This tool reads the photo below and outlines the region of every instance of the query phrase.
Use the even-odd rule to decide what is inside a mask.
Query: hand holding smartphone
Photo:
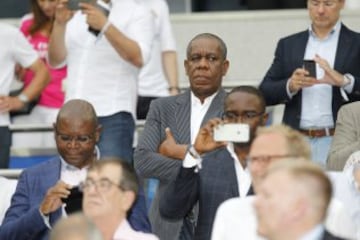
[[[304,60],[303,63],[303,68],[309,72],[309,74],[307,76],[316,78],[316,62],[313,60]]]
[[[62,202],[66,204],[65,209],[66,213],[68,214],[83,210],[82,209],[82,204],[83,192],[81,191],[77,185],[70,190],[70,193],[67,198],[61,198]]]
[[[216,126],[214,129],[214,140],[218,142],[237,142],[244,143],[249,141],[250,136],[250,132],[249,125],[247,124],[231,123],[227,123],[229,124],[224,124]]]

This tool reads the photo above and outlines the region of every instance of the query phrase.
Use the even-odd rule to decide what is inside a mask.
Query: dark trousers
[[[150,104],[152,100],[157,99],[157,97],[152,97],[138,96],[137,105],[137,111],[136,109],[137,118],[138,120],[142,120],[146,119],[147,114],[149,110]]]
[[[10,131],[8,127],[2,126],[4,127],[0,127],[0,168],[7,169],[9,166],[10,153],[11,141],[11,135]]]

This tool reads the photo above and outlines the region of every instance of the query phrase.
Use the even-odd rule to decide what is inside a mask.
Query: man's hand
[[[75,11],[73,11],[67,8],[67,4],[68,0],[61,0],[56,7],[55,18],[55,23],[61,25],[66,25],[66,24],[73,16]]]
[[[335,70],[331,68],[328,62],[324,59],[317,55],[316,55],[314,59],[316,63],[318,63],[320,67],[324,70],[324,77],[317,82],[322,83],[329,84],[333,86],[343,87],[346,83],[345,79],[344,81],[344,76]]]
[[[89,26],[94,29],[99,31],[103,28],[107,21],[107,17],[100,9],[93,5],[88,3],[80,3],[81,10],[83,14],[86,14],[86,21]]]
[[[22,109],[25,105],[19,98],[15,96],[16,97],[6,96],[0,96],[0,113],[2,113],[9,112],[13,110],[18,110]]]
[[[165,140],[160,144],[158,152],[163,155],[167,157],[176,159],[183,160],[185,157],[187,149],[187,145],[183,144],[177,144],[174,137],[173,136],[170,129],[168,128],[165,129],[166,136]]]
[[[60,180],[53,187],[49,188],[40,206],[40,212],[45,215],[47,215],[57,210],[62,204],[61,198],[67,198],[70,193],[70,190],[72,186],[67,184]]]
[[[194,146],[195,150],[201,155],[202,154],[216,149],[221,147],[226,146],[226,142],[216,142],[213,137],[213,129],[220,124],[224,123],[221,119],[217,118],[215,118],[208,121],[205,126],[200,129],[195,141]]]
[[[302,68],[297,68],[293,73],[291,77],[290,78],[289,89],[291,93],[292,93],[296,92],[305,87],[310,87],[314,85],[314,84],[318,84],[318,82],[315,78],[311,77],[307,77],[307,76],[309,73],[309,72]]]

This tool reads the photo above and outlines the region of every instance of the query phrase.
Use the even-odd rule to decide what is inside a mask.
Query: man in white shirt
[[[225,99],[223,120],[218,118],[212,119],[200,130],[196,138],[194,145],[190,145],[181,167],[175,180],[171,183],[164,193],[160,201],[160,212],[163,217],[170,219],[177,219],[182,218],[198,201],[199,205],[199,214],[195,230],[195,235],[194,239],[203,240],[210,239],[212,227],[216,211],[219,205],[226,200],[233,197],[243,197],[253,194],[250,176],[246,161],[249,153],[250,146],[254,137],[257,127],[265,125],[267,118],[265,111],[265,103],[262,95],[260,91],[254,87],[250,86],[240,86],[232,89]],[[244,142],[215,142],[213,130],[221,124],[227,124],[229,123],[240,123],[248,125],[249,129],[248,141]]]
[[[159,240],[156,236],[152,234],[134,231],[126,219],[128,212],[135,201],[139,188],[138,180],[134,169],[127,163],[115,158],[101,160],[94,163],[89,169],[85,180],[80,186],[84,193],[83,204],[83,208],[84,214],[93,220],[102,233],[104,239],[140,240]]]
[[[178,81],[178,72],[176,46],[169,15],[168,5],[166,0],[141,0],[150,8],[154,22],[154,38],[149,61],[141,70],[138,77],[139,81],[138,88],[137,119],[145,119],[149,110],[150,102],[156,98],[179,94],[180,92]]]
[[[342,24],[340,18],[340,13],[344,6],[346,0],[307,0],[307,6],[311,22],[309,29],[281,39],[278,43],[273,62],[260,85],[260,89],[264,92],[267,105],[285,104],[283,123],[299,130],[308,137],[312,150],[312,159],[325,168],[339,108],[347,101],[358,101],[360,94],[360,63],[360,34],[352,31]],[[314,76],[310,75],[309,69],[304,69],[304,60],[314,60]]]
[[[1,67],[0,76],[0,168],[8,168],[9,163],[11,140],[11,134],[8,126],[10,123],[9,111],[13,110],[20,110],[28,103],[39,95],[50,79],[47,68],[36,52],[28,42],[21,32],[13,26],[2,24],[0,26],[0,63]],[[27,68],[33,71],[34,76],[30,84],[17,96],[13,97],[9,95],[11,83],[15,78],[15,68],[16,64],[20,64],[23,68]]]
[[[310,147],[304,136],[297,131],[283,125],[275,125],[269,127],[259,128],[250,150],[248,162],[253,186],[256,194],[268,168],[275,162],[290,158],[293,160],[304,159],[310,159]],[[257,223],[253,206],[254,197],[246,197],[245,199],[235,198],[229,200],[223,203],[219,208],[216,214],[212,235],[212,240],[228,240],[237,239],[237,236],[245,236],[248,240],[263,239],[256,233]],[[328,216],[326,220],[326,226],[328,230],[335,234],[349,238],[353,238],[353,233],[352,228],[354,227],[349,215],[344,211],[344,207],[337,199],[332,199],[329,209]]]
[[[335,237],[324,228],[323,223],[325,219],[332,194],[332,188],[330,180],[322,169],[314,164],[306,160],[296,161],[290,160],[281,161],[274,163],[268,170],[262,182],[258,188],[257,194],[255,198],[254,205],[258,222],[257,232],[261,235],[270,240],[294,239],[313,240],[343,240],[344,238]]]
[[[148,60],[150,53],[153,36],[153,23],[150,11],[141,2],[134,0],[99,0],[96,7],[89,3],[80,3],[81,11],[74,12],[68,9],[64,1],[60,1],[56,14],[49,45],[49,56],[50,64],[56,67],[60,67],[67,63],[68,70],[65,101],[72,99],[84,99],[93,104],[99,118],[99,123],[104,127],[98,144],[103,156],[117,157],[132,162],[132,147],[135,124],[135,115],[137,91],[137,77],[139,70]],[[100,5],[109,11],[103,11],[99,9]]]

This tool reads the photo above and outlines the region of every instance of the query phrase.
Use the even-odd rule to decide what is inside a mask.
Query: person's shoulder
[[[239,197],[231,198],[223,202],[220,207],[224,209],[228,209],[228,210],[240,208],[239,207],[247,207],[252,204],[255,198],[254,196],[248,196],[246,197],[241,198]]]
[[[187,93],[182,93],[174,96],[170,96],[162,97],[156,99],[152,101],[152,104],[157,105],[163,106],[166,105],[171,105],[175,103],[175,102],[184,101],[186,102],[187,100],[190,104],[190,98]]]
[[[29,13],[25,15],[21,18],[20,23],[20,29],[23,33],[28,34],[29,32],[29,30],[31,26],[32,25],[34,20],[33,15],[32,13]]]
[[[308,34],[308,30],[305,30],[300,32],[294,33],[292,34],[284,37],[279,40],[281,41],[290,41],[297,40],[298,38]]]
[[[40,172],[49,171],[49,167],[52,166],[59,164],[60,167],[60,161],[61,161],[59,157],[57,156],[55,157],[54,157],[41,163],[35,165],[25,169],[22,174],[24,174],[34,176],[38,175]]]

